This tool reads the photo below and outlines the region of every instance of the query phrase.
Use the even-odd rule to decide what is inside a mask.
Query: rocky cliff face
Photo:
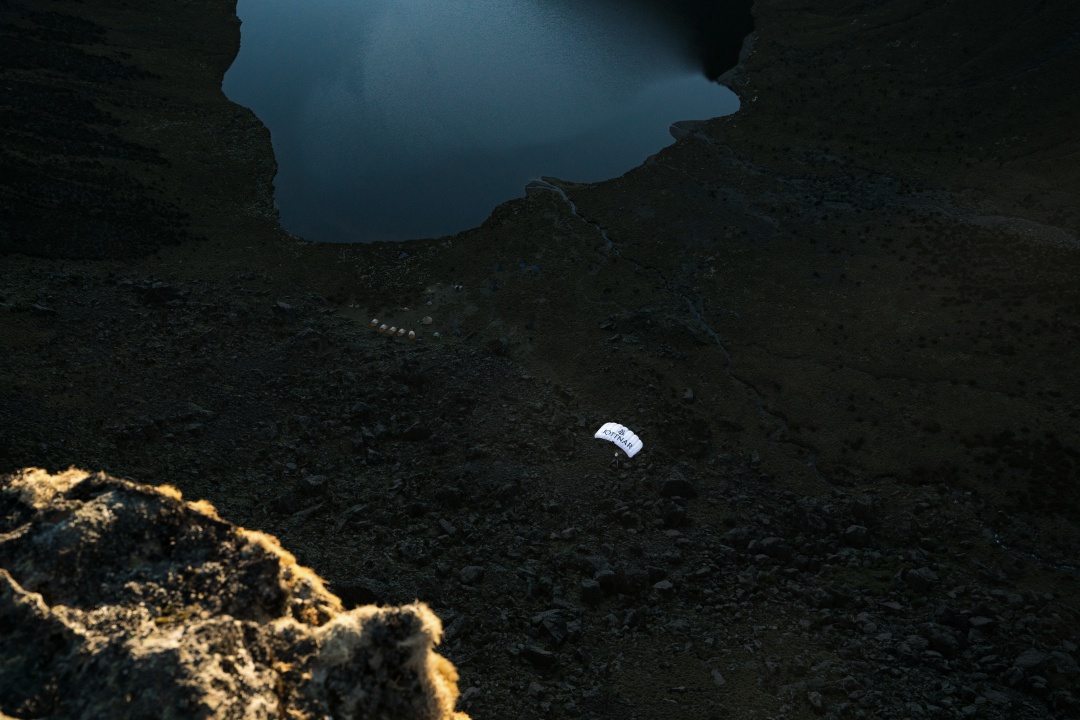
[[[153,487],[104,475],[72,470],[54,475],[31,469],[0,477],[0,711],[16,717],[113,718],[392,718],[404,720],[466,720],[466,714],[454,712],[457,674],[452,664],[432,651],[443,633],[439,619],[422,603],[393,607],[362,606],[347,611],[313,571],[301,566],[273,537],[227,523],[205,502],[185,502],[171,486]]]

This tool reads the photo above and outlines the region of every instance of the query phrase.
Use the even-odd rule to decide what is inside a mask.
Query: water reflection
[[[738,99],[702,75],[699,49],[685,17],[645,2],[538,0],[239,0],[238,13],[243,21],[241,50],[223,85],[230,99],[252,108],[271,130],[277,162],[276,199],[285,228],[308,239],[341,242],[399,239],[448,234],[479,224],[499,202],[522,194],[526,181],[541,174],[589,182],[624,173],[670,141],[666,128],[673,120],[710,117],[735,111]]]

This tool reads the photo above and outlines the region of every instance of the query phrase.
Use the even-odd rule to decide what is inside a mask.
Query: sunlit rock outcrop
[[[183,502],[180,492],[168,486],[153,487],[104,475],[72,470],[54,475],[35,468],[0,477],[0,713],[20,717],[291,718],[468,720],[455,710],[457,670],[433,650],[443,632],[438,618],[422,603],[393,607],[365,606],[346,611],[315,573],[303,567],[270,536],[238,527],[220,518],[208,502]]]

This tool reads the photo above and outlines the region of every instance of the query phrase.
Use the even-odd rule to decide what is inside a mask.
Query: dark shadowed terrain
[[[1080,480],[1080,101],[1073,78],[1080,59],[1080,6],[1063,0],[1040,3],[882,1],[754,4],[755,30],[727,82],[743,102],[735,116],[674,127],[679,141],[620,178],[584,186],[549,178],[494,210],[482,226],[449,238],[360,246],[320,246],[286,234],[277,226],[269,134],[251,112],[227,101],[219,85],[238,48],[239,30],[231,2],[10,1],[0,6],[0,252],[0,472],[27,466],[100,470],[211,500],[224,519],[273,534],[349,605],[425,601],[444,621],[444,653],[461,671],[461,708],[475,718],[1071,718],[1080,715]],[[619,465],[591,434],[608,419],[631,426],[645,450]],[[415,342],[378,335],[367,324],[373,317],[418,332]]]

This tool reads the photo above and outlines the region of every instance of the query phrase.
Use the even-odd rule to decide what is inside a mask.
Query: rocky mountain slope
[[[677,142],[623,177],[588,186],[548,177],[498,208],[481,227],[452,237],[365,246],[317,246],[281,232],[272,205],[273,158],[266,129],[219,90],[240,38],[231,2],[12,2],[0,7],[4,38],[4,168],[0,210],[0,461],[5,469],[86,467],[148,483],[164,481],[213,504],[225,519],[274,534],[346,604],[427,602],[445,624],[443,651],[462,673],[459,707],[474,717],[701,718],[1073,717],[1077,710],[1080,399],[1075,371],[1080,336],[1077,95],[1068,80],[1080,54],[1080,11],[1071,3],[827,2],[808,7],[772,0],[755,3],[755,32],[729,82],[743,102],[735,116],[676,126]],[[630,425],[646,444],[639,456],[617,464],[591,433],[608,419]],[[415,343],[374,333],[371,318],[417,330]]]

